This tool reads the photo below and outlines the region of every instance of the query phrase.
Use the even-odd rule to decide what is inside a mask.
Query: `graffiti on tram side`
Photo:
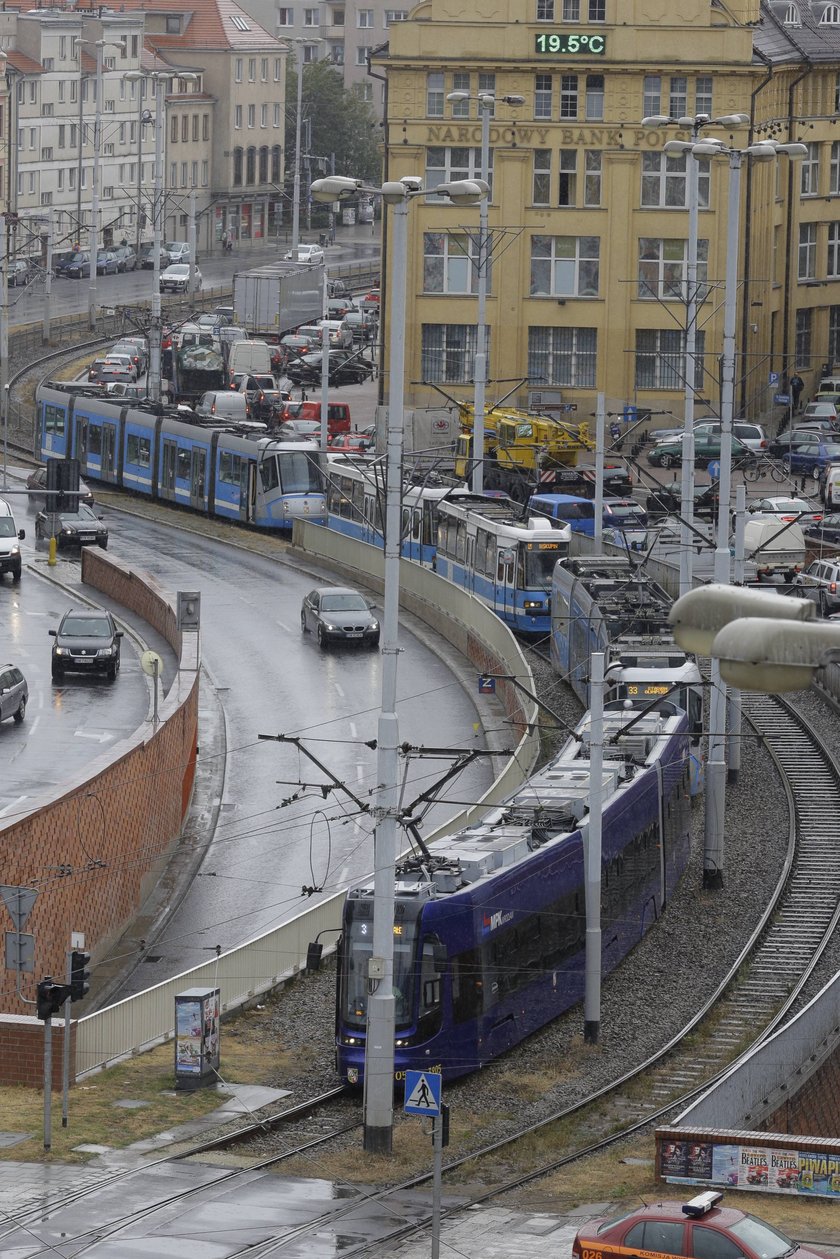
[[[659,1176],[667,1183],[717,1186],[752,1191],[840,1198],[840,1151],[800,1150],[775,1147],[771,1144],[751,1146],[696,1140],[674,1140],[672,1131],[664,1135],[656,1134]]]

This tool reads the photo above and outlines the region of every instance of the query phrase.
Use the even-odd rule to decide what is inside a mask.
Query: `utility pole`
[[[190,189],[188,203],[188,228],[189,262],[188,292],[191,296],[196,290],[196,252],[197,248],[196,239],[196,193],[194,187]]]
[[[102,108],[103,74],[103,51],[105,40],[95,40],[96,63],[95,94],[94,145],[91,206],[89,295],[89,328],[96,330],[97,302],[97,275],[99,220],[99,186],[102,124],[101,120]]]
[[[0,227],[0,409],[2,411],[3,447],[3,490],[8,488],[7,473],[8,451],[8,404],[9,382],[8,353],[9,304],[8,289],[8,215],[3,215]]]
[[[51,339],[51,317],[54,225],[54,215],[53,208],[49,207],[47,218],[46,252],[45,263],[45,296],[42,335],[44,342],[48,344]]]

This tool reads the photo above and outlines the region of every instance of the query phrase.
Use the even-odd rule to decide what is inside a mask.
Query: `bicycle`
[[[762,455],[743,466],[743,472],[744,480],[748,482],[756,482],[768,475],[775,482],[780,484],[787,480],[790,474],[789,470],[782,461],[767,455]]]

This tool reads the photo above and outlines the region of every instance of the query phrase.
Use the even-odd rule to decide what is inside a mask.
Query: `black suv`
[[[120,642],[124,631],[118,630],[110,612],[96,609],[69,610],[64,614],[57,630],[50,630],[49,634],[55,639],[52,650],[52,679],[58,681],[68,671],[105,673],[110,680],[115,680],[120,666]]]

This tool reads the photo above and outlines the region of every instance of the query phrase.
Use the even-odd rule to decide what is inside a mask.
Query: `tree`
[[[307,143],[305,126],[302,136],[302,152],[329,159],[335,154],[335,173],[357,177],[378,185],[381,181],[381,129],[371,106],[354,91],[345,89],[340,70],[326,60],[305,64],[303,68],[302,119],[311,122],[311,139]],[[290,179],[294,158],[297,91],[297,73],[291,66],[287,75],[286,96],[286,177]],[[331,173],[329,166],[312,164],[312,179]]]

